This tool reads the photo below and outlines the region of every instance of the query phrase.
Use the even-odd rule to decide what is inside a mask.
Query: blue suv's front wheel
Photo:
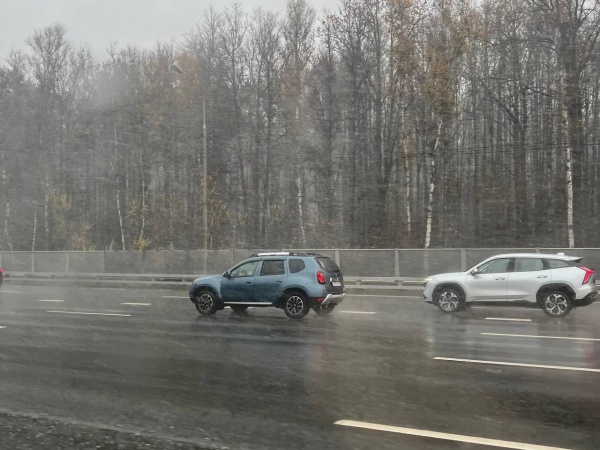
[[[212,291],[208,290],[202,290],[197,293],[196,298],[195,304],[198,312],[203,315],[209,315],[214,314],[218,310],[218,306],[217,299],[215,295]]]

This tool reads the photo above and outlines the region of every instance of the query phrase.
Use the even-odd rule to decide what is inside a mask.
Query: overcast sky
[[[25,47],[25,41],[34,29],[39,29],[58,22],[66,27],[68,39],[75,44],[84,44],[89,47],[95,58],[104,59],[106,55],[106,50],[112,41],[124,46],[129,44],[142,48],[151,48],[158,41],[163,42],[180,41],[184,34],[192,30],[195,24],[201,21],[205,10],[212,4],[218,10],[237,2],[232,0],[41,0],[0,0],[0,60],[5,60],[11,50]],[[259,7],[284,14],[287,0],[237,0],[249,12]],[[320,12],[324,8],[336,10],[341,0],[308,0]]]

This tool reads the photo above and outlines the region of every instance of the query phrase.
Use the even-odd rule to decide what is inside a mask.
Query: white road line
[[[533,320],[531,319],[527,319],[509,318],[500,318],[488,317],[484,320],[506,321],[527,322],[531,322]]]
[[[111,290],[115,290],[124,291],[127,289],[123,288],[119,288],[103,287],[86,287],[86,289],[96,289]]]
[[[58,303],[63,302],[66,300],[56,299],[41,299],[37,301],[40,302],[54,302]]]
[[[187,296],[162,296],[162,298],[170,298],[185,299],[189,299],[189,297]]]
[[[153,304],[149,303],[143,303],[127,302],[123,302],[125,303],[121,303],[121,305],[142,306],[150,306]]]
[[[104,313],[85,312],[67,311],[47,311],[47,313],[71,314],[84,315],[90,315],[111,316],[131,317],[131,315],[129,314]]]
[[[0,293],[6,293],[19,294],[22,292],[17,291],[1,290],[0,289]]]
[[[0,330],[1,329],[7,328],[4,326],[0,326]]]
[[[377,314],[377,312],[361,311],[354,311],[349,310],[345,311],[338,311],[341,313],[358,314],[365,314],[370,315]]]
[[[524,367],[537,368],[552,369],[574,371],[579,371],[600,373],[600,369],[583,368],[563,366],[559,366],[543,365],[535,364],[517,363],[497,361],[476,360],[455,358],[435,357],[434,360],[439,360],[455,362],[478,363],[478,364],[497,365],[513,366]]]
[[[477,437],[431,431],[418,429],[400,427],[348,420],[341,420],[334,423],[337,425],[381,431],[410,435],[460,442],[496,447],[500,447],[512,449],[529,450],[568,450],[568,449],[530,444]]]
[[[495,336],[514,337],[533,338],[556,339],[572,340],[585,341],[600,341],[600,339],[594,338],[586,338],[570,337],[552,336],[530,335],[511,334],[491,333],[481,333],[482,335]]]

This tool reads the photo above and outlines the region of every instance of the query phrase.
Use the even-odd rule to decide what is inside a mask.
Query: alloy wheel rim
[[[552,294],[545,298],[544,304],[545,308],[550,314],[558,316],[563,314],[567,311],[568,307],[568,302],[564,295],[558,294]]]
[[[287,308],[291,313],[295,315],[301,313],[304,308],[304,303],[303,299],[298,296],[291,296],[287,301]]]
[[[212,307],[214,302],[212,296],[208,294],[204,294],[199,297],[198,302],[198,307],[204,312],[208,312]]]
[[[442,309],[449,312],[457,309],[459,301],[458,296],[454,292],[448,291],[444,291],[439,297],[439,304]]]

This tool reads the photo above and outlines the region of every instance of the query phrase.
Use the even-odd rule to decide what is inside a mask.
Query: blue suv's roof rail
[[[316,253],[296,252],[265,252],[263,253],[257,253],[250,256],[251,257],[272,256],[320,256],[320,255]]]

